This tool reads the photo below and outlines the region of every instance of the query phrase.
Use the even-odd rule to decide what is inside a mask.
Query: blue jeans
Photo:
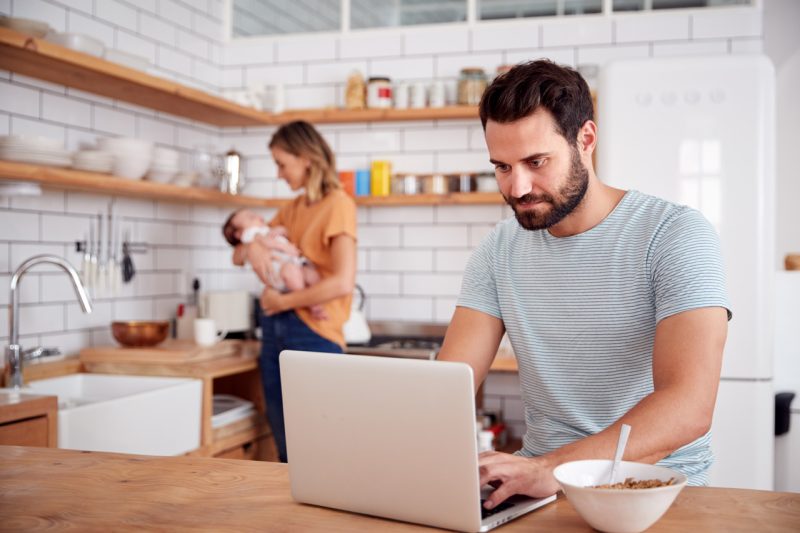
[[[280,461],[287,462],[287,455],[279,359],[280,352],[286,349],[335,353],[341,354],[344,350],[337,344],[322,337],[313,331],[292,311],[269,316],[259,313],[259,318],[262,331],[262,343],[259,363],[268,418],[274,437]]]

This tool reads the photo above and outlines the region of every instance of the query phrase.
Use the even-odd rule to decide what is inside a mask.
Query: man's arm
[[[465,307],[457,307],[448,328],[441,348],[437,356],[437,360],[466,362],[472,367],[476,392],[484,380],[493,361],[505,330],[503,322],[496,317]]]
[[[540,457],[526,458],[493,452],[481,456],[481,483],[490,483],[498,487],[489,498],[487,507],[493,507],[513,494],[525,494],[535,497],[545,496],[558,491],[558,485],[552,474],[553,468],[565,462],[581,459],[612,459],[621,424],[626,423],[632,427],[624,458],[631,461],[654,463],[706,433],[711,424],[721,370],[722,355],[727,333],[727,311],[720,307],[709,307],[682,312],[662,320],[657,324],[653,352],[653,372],[654,392],[644,398],[619,420],[601,432],[572,443]]]

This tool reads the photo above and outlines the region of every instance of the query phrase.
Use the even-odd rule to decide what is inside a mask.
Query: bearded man
[[[622,423],[632,427],[623,459],[664,465],[685,473],[692,485],[706,484],[711,461],[710,430],[730,315],[718,238],[713,228],[698,211],[638,192],[615,189],[599,181],[591,161],[598,137],[589,87],[576,71],[544,60],[521,64],[495,79],[484,94],[480,106],[480,117],[499,188],[516,217],[500,222],[475,250],[466,267],[460,295],[438,359],[467,362],[473,368],[476,390],[485,378],[503,335],[507,332],[517,358],[526,425],[522,448],[513,455],[489,451],[480,457],[481,482],[496,487],[485,506],[490,509],[515,493],[541,498],[559,490],[552,470],[561,463],[581,459],[612,458]]]

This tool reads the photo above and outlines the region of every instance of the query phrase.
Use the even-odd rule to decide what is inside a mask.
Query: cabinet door
[[[0,445],[35,446],[44,447],[48,447],[48,428],[47,417],[43,416],[0,425]]]

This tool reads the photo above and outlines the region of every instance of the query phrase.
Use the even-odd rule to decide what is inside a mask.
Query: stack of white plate
[[[0,137],[0,159],[36,164],[63,167],[68,167],[72,165],[71,153],[64,148],[62,141],[34,135],[5,135]]]
[[[0,15],[0,27],[5,27],[36,37],[44,37],[47,33],[51,31],[51,27],[46,23],[36,20],[13,17],[8,17],[4,15]]]
[[[103,173],[108,173],[112,172],[114,163],[114,155],[110,152],[98,150],[82,150],[73,154],[73,162],[72,167],[79,170]]]
[[[179,159],[180,155],[178,151],[161,147],[156,147],[153,153],[153,157],[146,179],[152,181],[163,183],[167,183],[171,182],[173,178],[179,171]]]
[[[114,156],[114,160],[112,173],[117,176],[129,179],[142,179],[147,172],[151,164],[153,149],[153,142],[140,139],[119,137],[121,138],[111,138],[101,139],[97,142],[101,151],[111,152]]]

